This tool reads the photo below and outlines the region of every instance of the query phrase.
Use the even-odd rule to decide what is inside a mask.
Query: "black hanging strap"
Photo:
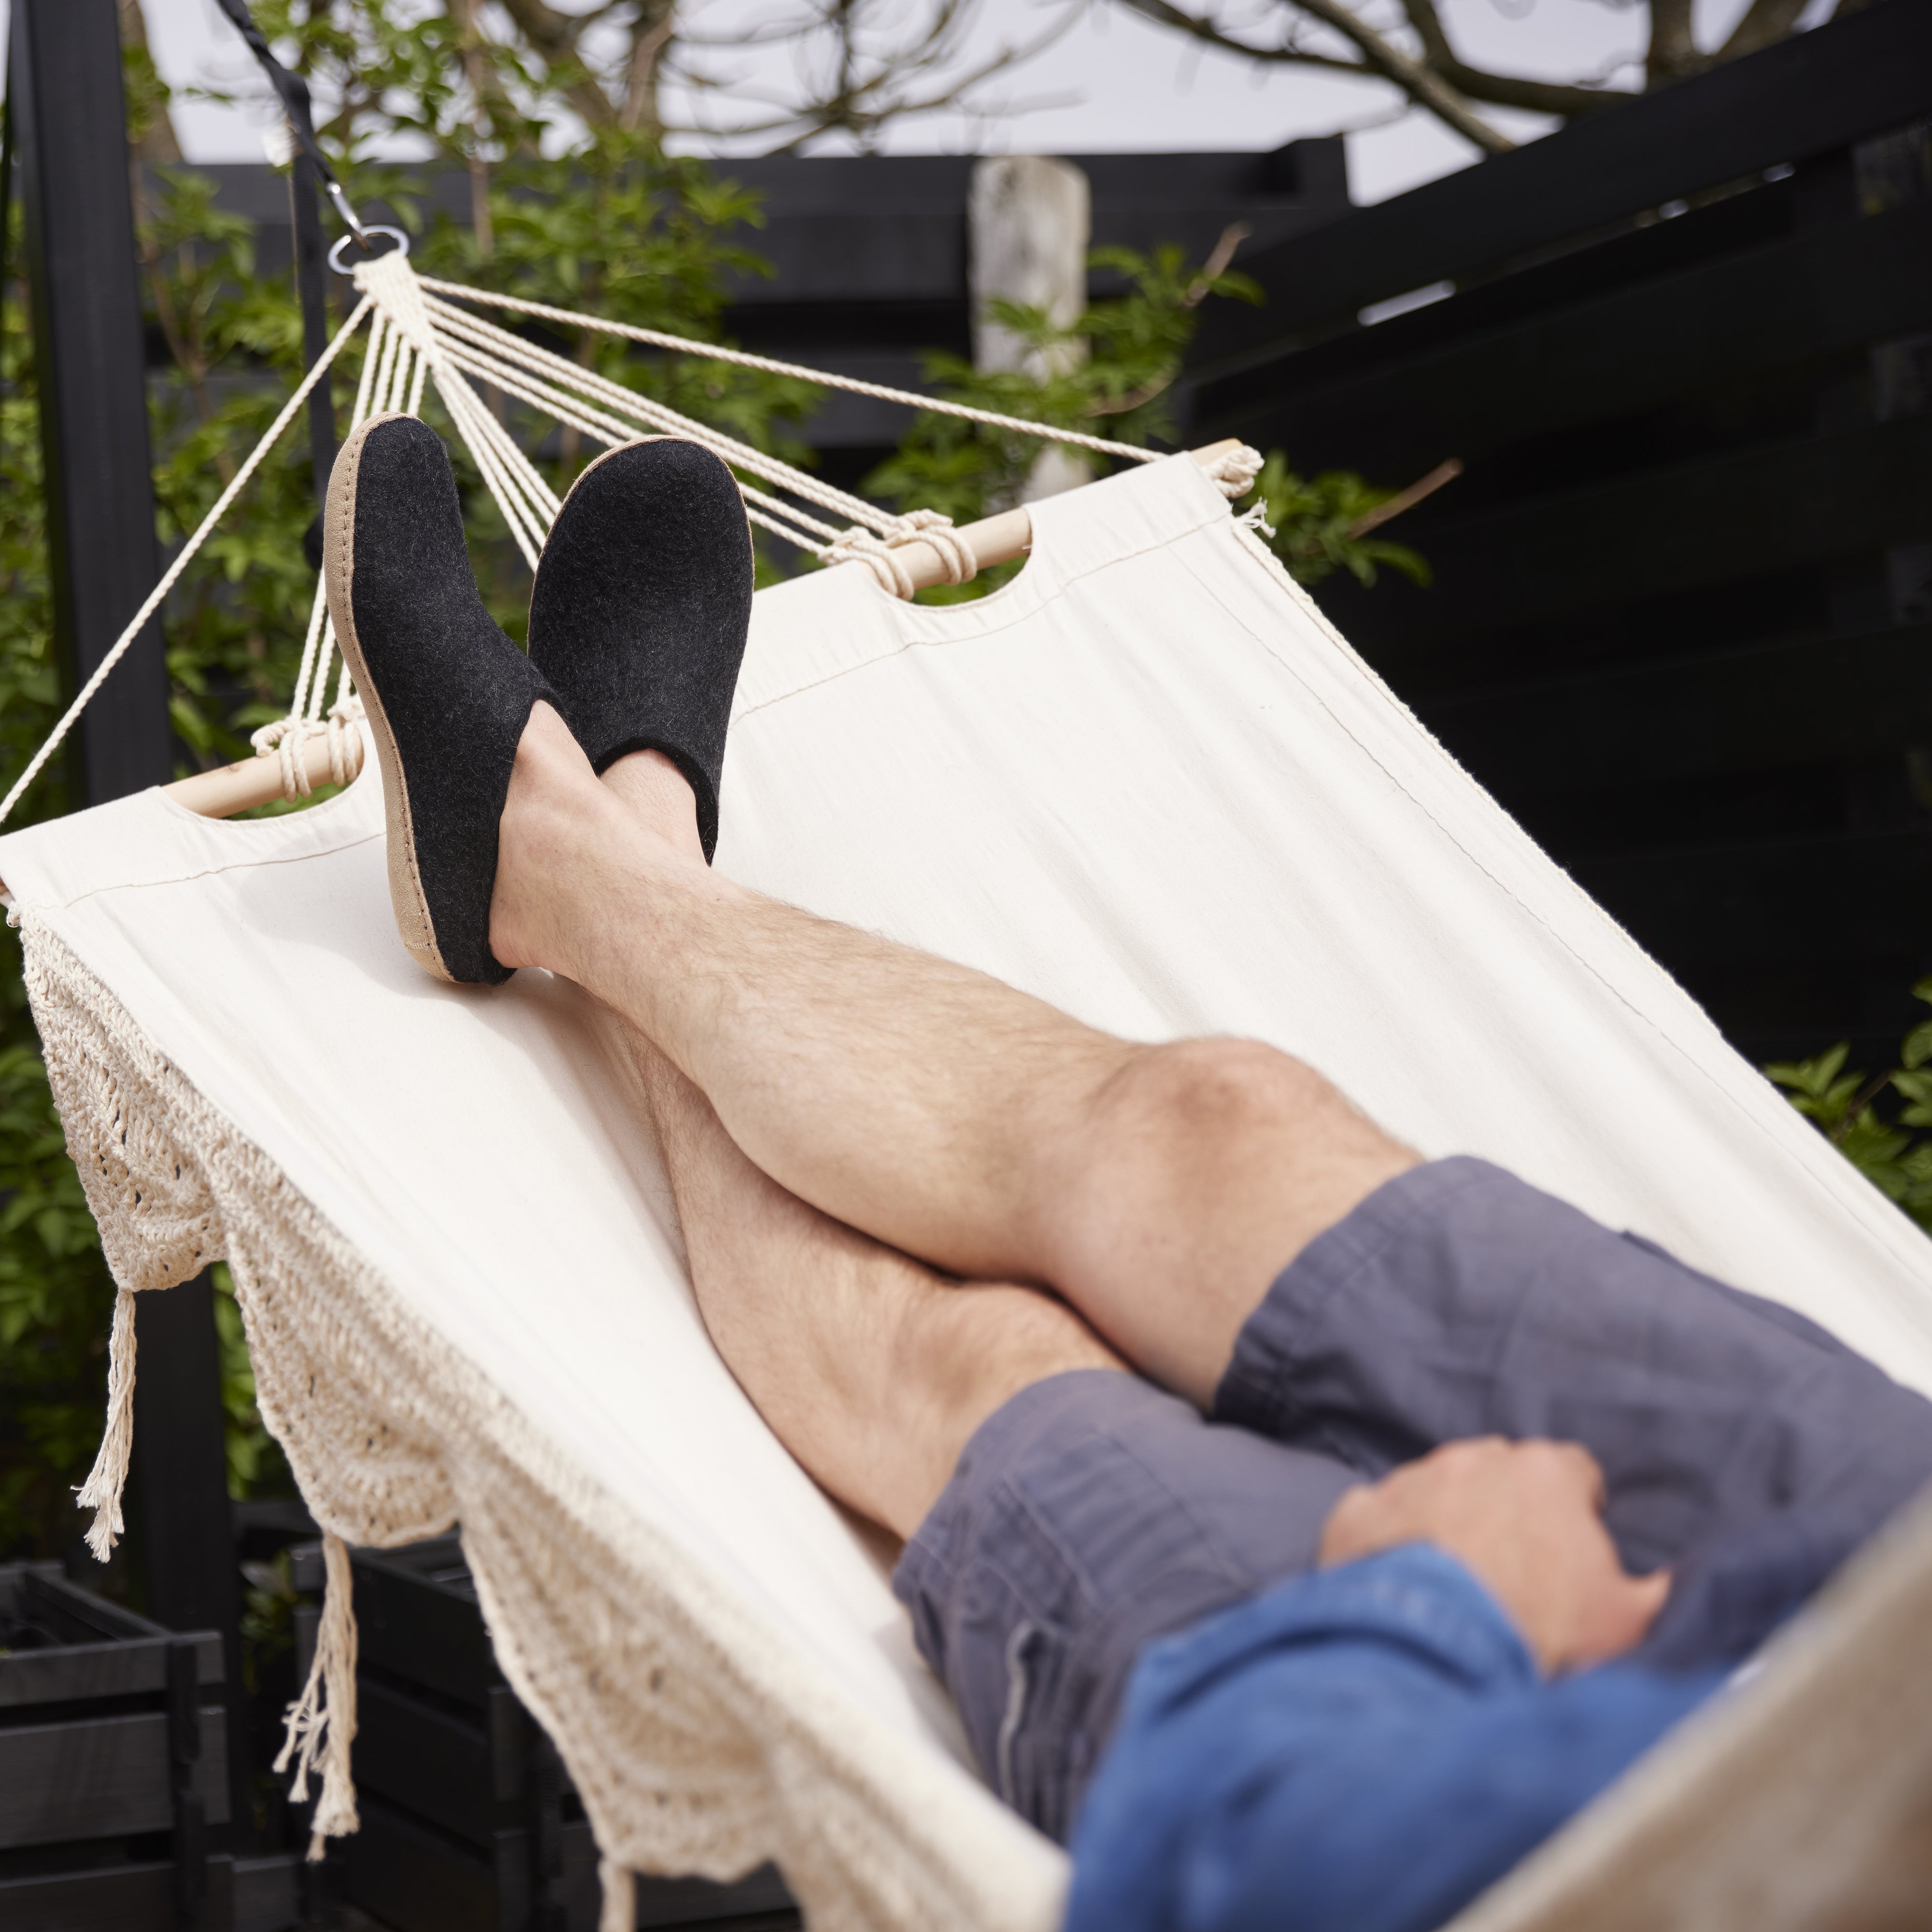
[[[278,62],[242,0],[218,0],[224,12],[237,28],[274,86],[298,146],[290,183],[295,274],[302,314],[305,361],[312,367],[328,345],[328,324],[323,248],[316,193],[318,183],[326,188],[351,234],[367,249],[368,237],[314,134],[310,94],[304,80]],[[308,409],[313,482],[319,512],[304,535],[304,549],[312,568],[321,568],[321,510],[336,452],[332,386],[326,374],[310,392]]]
[[[310,97],[305,80],[279,63],[242,0],[217,0],[220,9],[239,32],[274,88],[297,143],[312,163],[339,215],[358,242],[368,248],[368,234],[317,140],[313,123]]]

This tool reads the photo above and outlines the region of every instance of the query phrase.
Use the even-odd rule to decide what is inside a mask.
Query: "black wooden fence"
[[[1265,309],[1212,313],[1196,361],[1196,440],[1226,433],[1285,446],[1298,470],[1343,466],[1402,482],[1454,456],[1468,472],[1398,526],[1435,566],[1435,586],[1324,585],[1322,601],[1352,640],[1526,826],[1702,1000],[1743,1051],[1760,1060],[1852,1038],[1870,1065],[1910,1022],[1910,982],[1932,970],[1932,5],[1886,0],[1827,28],[1242,259],[1270,292]]]

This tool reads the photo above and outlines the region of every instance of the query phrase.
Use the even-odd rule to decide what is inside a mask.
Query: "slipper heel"
[[[367,714],[383,778],[392,905],[406,950],[428,973],[450,982],[496,984],[511,976],[488,948],[488,920],[497,856],[497,831],[520,736],[536,701],[556,701],[539,674],[487,614],[471,572],[453,474],[442,441],[416,418],[391,414],[359,425],[341,450],[332,474],[325,508],[324,568],[328,604],[338,640]]]

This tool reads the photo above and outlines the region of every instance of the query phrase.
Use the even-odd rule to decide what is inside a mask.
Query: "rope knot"
[[[1244,445],[1222,454],[1203,470],[1210,480],[1216,483],[1231,502],[1249,492],[1264,466],[1264,458],[1254,448]]]
[[[311,736],[326,736],[328,748],[330,782],[339,786],[350,783],[361,772],[364,748],[358,726],[364,713],[360,696],[351,692],[338,698],[324,718],[290,716],[258,728],[250,737],[256,756],[278,755],[283,796],[291,801],[313,796],[313,788],[304,748]]]
[[[926,543],[939,557],[948,585],[970,582],[977,574],[977,557],[948,515],[922,508],[893,519],[883,537],[853,525],[816,552],[820,561],[829,566],[854,560],[866,562],[884,590],[903,601],[910,601],[918,589],[904,560],[895,553],[914,543]]]
[[[436,334],[420,282],[404,251],[399,248],[356,267],[352,280],[358,290],[371,298],[388,321],[417,353],[428,360],[432,368],[440,369],[442,361],[441,346]]]

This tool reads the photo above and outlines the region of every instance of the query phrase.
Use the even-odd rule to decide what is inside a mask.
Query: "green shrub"
[[[1932,1138],[1920,1138],[1913,1130],[1932,1126],[1932,1018],[1916,1025],[1901,1042],[1899,1066],[1868,1079],[1862,1071],[1845,1070],[1850,1046],[1843,1042],[1812,1059],[1767,1064],[1762,1070],[1856,1168],[1929,1232],[1932,1232]],[[1905,1103],[1889,1120],[1880,1113],[1877,1103],[1895,1094]],[[1913,997],[1932,1005],[1932,976],[1913,986]]]

